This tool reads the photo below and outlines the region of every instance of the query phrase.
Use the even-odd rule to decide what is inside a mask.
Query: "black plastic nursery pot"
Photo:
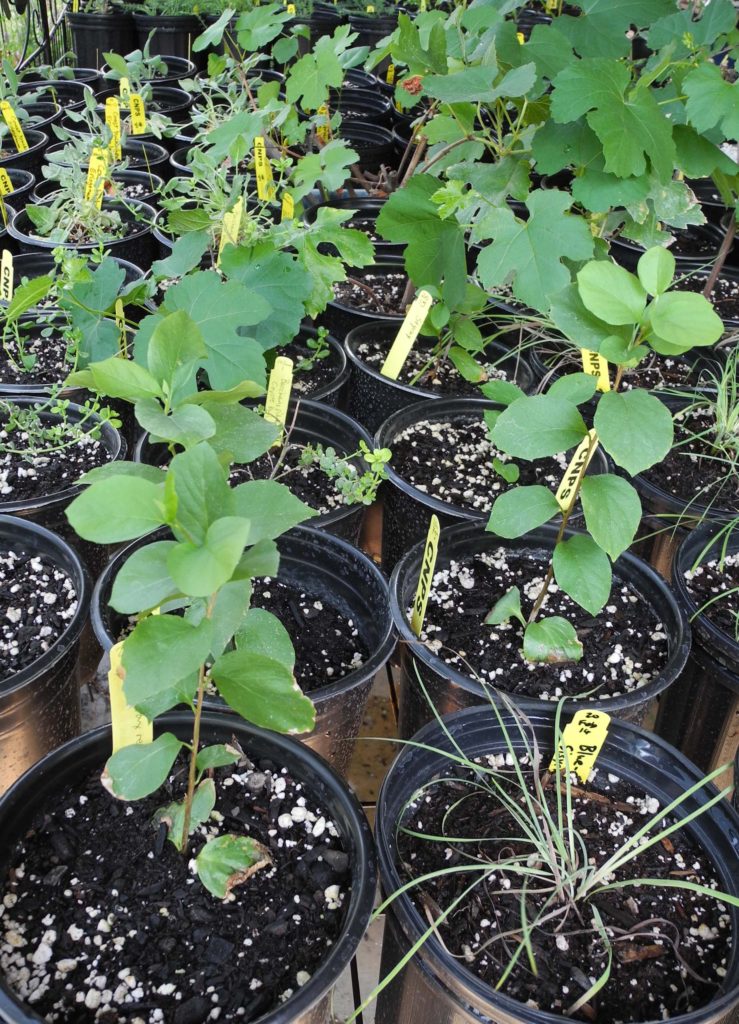
[[[72,80],[86,84],[94,91],[100,86],[101,77],[99,70],[91,66],[78,66],[72,67],[64,66],[65,80],[69,80],[66,76],[71,76]],[[23,72],[23,82],[43,82],[47,80],[44,70],[49,71],[51,66],[45,65],[40,68],[32,68]]]
[[[347,398],[347,411],[370,431],[377,432],[385,420],[394,413],[416,402],[449,397],[442,392],[402,383],[385,376],[362,359],[359,350],[362,345],[369,343],[388,351],[402,322],[402,318],[377,319],[351,330],[346,336],[345,350],[352,369]],[[509,378],[527,392],[533,390],[534,378],[526,358],[498,340],[489,342],[485,349],[485,356],[505,370]],[[416,349],[431,348],[433,343],[419,339],[415,345]],[[470,386],[470,393],[479,393],[477,388]]]
[[[358,87],[354,86],[333,91],[329,104],[329,108],[340,113],[343,120],[349,119],[390,128],[393,121],[393,106],[391,100],[376,89]]]
[[[27,129],[24,133],[29,149],[22,151],[18,151],[11,137],[7,137],[3,143],[3,149],[0,153],[0,167],[9,170],[24,170],[30,172],[36,178],[40,177],[44,154],[49,142],[49,136],[44,132],[34,129]]]
[[[114,50],[119,53],[126,54],[136,49],[138,44],[134,21],[131,13],[123,8],[108,14],[67,12],[66,17],[72,36],[72,46],[79,63],[90,68],[102,68],[105,62],[104,53]]]
[[[453,958],[433,932],[377,999],[376,1024],[413,1024],[425,1020],[440,1024],[561,1024],[570,1018],[525,1004],[491,988],[469,969],[462,958]],[[397,828],[408,804],[427,782],[449,765],[444,753],[455,754],[453,744],[435,721],[415,736],[415,742],[433,750],[416,746],[403,748],[386,777],[379,796],[375,829],[381,885],[385,894],[396,892],[402,884],[398,866]],[[596,764],[600,772],[612,773],[665,806],[698,782],[704,774],[663,740],[631,723],[613,720]],[[721,888],[735,896],[739,891],[739,816],[725,799],[686,826],[697,845],[711,858]],[[429,922],[412,890],[396,897],[386,912],[380,979],[385,977],[427,930]],[[490,707],[465,709],[444,722],[454,740],[469,758],[507,752],[504,736]],[[730,1024],[739,1002],[739,950],[735,938],[739,929],[739,911],[728,907],[734,940],[727,954],[726,975],[714,999],[704,1008],[670,1018],[679,1024]],[[525,708],[532,730],[546,759],[554,749],[554,711],[528,703]],[[716,791],[711,784],[691,795],[679,809],[682,816],[705,807]],[[523,741],[509,711],[502,715],[515,750],[524,752]],[[563,723],[571,718],[571,709],[565,708]]]
[[[123,157],[127,162],[127,169],[141,171],[147,173],[152,172],[166,180],[170,176],[169,153],[164,147],[153,141],[130,138],[123,143],[122,150]],[[53,158],[48,161],[59,167],[69,167],[73,165],[66,161],[62,154],[66,144],[62,143],[49,148],[46,158]]]
[[[119,210],[123,221],[136,225],[124,238],[107,240],[104,244],[105,250],[115,256],[148,270],[153,256],[153,245],[151,233],[151,226],[156,212],[147,204],[129,200],[125,204],[113,199],[103,199],[104,208]],[[19,210],[11,217],[8,227],[8,232],[15,240],[21,253],[47,252],[59,246],[68,249],[73,249],[80,255],[90,254],[99,248],[99,243],[69,243],[46,240],[33,234],[33,227],[25,210]]]
[[[721,558],[723,554],[734,555],[739,551],[739,533],[735,530],[726,531],[714,524],[707,523],[687,535],[678,549],[672,568],[672,585],[691,622],[693,641],[687,665],[677,681],[661,698],[656,726],[657,733],[678,748],[703,770],[709,771],[736,758],[739,745],[739,643],[736,638],[711,621],[706,613],[700,611],[696,598],[688,590],[684,574],[696,565]]]
[[[718,253],[724,233],[719,227],[709,223],[701,225],[691,225],[684,229],[674,231],[675,241],[669,248],[684,271],[692,267],[710,267]],[[645,251],[644,247],[626,238],[615,238],[610,241],[610,250],[614,260],[629,270],[635,272],[638,261]]]
[[[166,73],[145,80],[157,85],[176,85],[181,80],[195,76],[197,72],[197,68],[191,59],[171,54],[160,54],[166,65]],[[101,70],[105,81],[112,81],[107,77],[110,70],[107,64]]]
[[[319,444],[325,447],[333,447],[338,453],[350,454],[358,450],[361,440],[372,449],[372,438],[359,424],[337,409],[314,400],[293,399],[289,406],[286,422],[290,435],[291,442],[298,445]],[[365,510],[365,505],[342,505],[338,508],[310,519],[311,526],[344,539],[357,545]],[[166,445],[150,443],[149,434],[143,434],[139,440],[135,453],[136,461],[154,465],[162,465],[170,459]],[[361,473],[364,469],[359,460],[355,460],[357,471]]]
[[[325,961],[288,1001],[260,1017],[260,1024],[329,1024],[332,990],[356,951],[368,925],[374,899],[377,873],[371,832],[366,817],[347,785],[321,758],[294,739],[248,725],[232,716],[207,712],[202,717],[201,740],[206,743],[230,743],[233,736],[249,758],[257,762],[265,760],[288,770],[318,802],[336,824],[349,859],[351,884],[341,931]],[[43,807],[56,803],[59,792],[79,784],[89,773],[101,771],[111,749],[111,730],[103,726],[63,746],[32,767],[0,801],[0,833],[4,838],[0,853],[0,878],[4,883],[15,848]],[[3,978],[0,982],[0,1016],[10,1024],[38,1024],[43,1018],[14,995]],[[155,733],[170,731],[184,740],[192,734],[192,715],[173,712],[157,720]]]
[[[195,97],[175,85],[161,85],[154,81],[151,85],[151,97],[147,103],[147,107],[160,114],[169,118],[174,122],[183,123],[188,121],[188,114],[195,102]],[[106,98],[119,96],[119,89],[111,88],[100,92],[98,96],[101,106],[97,108],[100,113],[104,115],[104,106]],[[65,124],[65,128],[69,127]]]
[[[342,123],[338,132],[339,137],[357,152],[359,157],[358,164],[362,171],[377,173],[383,165],[391,169],[396,168],[396,148],[392,131],[384,126],[355,118],[346,118]]]
[[[50,135],[53,134],[50,129],[51,125],[58,122],[64,114],[64,108],[49,99],[49,101],[32,102],[24,103],[22,110],[28,117],[27,123],[29,128],[43,131]]]
[[[410,625],[408,610],[413,603],[426,545],[424,541],[410,549],[393,570],[390,587],[391,611],[400,642],[401,672],[399,707],[399,736],[409,738],[434,716],[418,682],[417,670],[433,705],[442,716],[472,705],[484,703],[495,690],[451,666],[417,638]],[[638,724],[643,721],[655,698],[674,682],[685,667],[691,643],[691,634],[686,615],[668,585],[649,565],[627,551],[614,563],[614,581],[628,583],[642,600],[655,612],[667,639],[667,661],[659,673],[642,686],[610,697],[568,700],[568,706],[576,710],[593,704],[610,715]],[[546,525],[515,540],[507,540],[485,531],[479,523],[464,523],[441,531],[435,572],[448,568],[451,561],[503,548],[538,556],[549,556],[554,546],[558,527]]]
[[[386,315],[368,311],[359,306],[351,306],[335,298],[328,302],[326,309],[317,319],[318,324],[325,326],[341,343],[353,328],[376,321],[381,321],[390,326],[395,325],[399,328],[403,320],[403,315],[399,314]],[[361,268],[351,268],[347,273],[347,278],[362,281],[369,275],[373,277],[403,279],[404,283],[408,283],[402,257],[397,257],[384,257],[372,265]]]
[[[149,39],[149,54],[154,55],[162,55],[169,62],[170,57],[186,60],[197,69],[205,68],[208,56],[204,53],[193,53],[192,45],[194,41],[204,30],[204,26],[200,18],[194,15],[148,15],[134,12],[134,19],[140,48],[144,47]],[[178,68],[170,69],[177,73]]]
[[[41,81],[24,81],[18,87],[18,95],[22,96],[30,93],[38,94],[35,99],[54,102],[65,109],[79,110],[85,106],[85,97],[94,95],[93,89],[85,82],[72,79],[49,80],[45,79]]]
[[[80,709],[79,688],[75,673],[82,630],[88,616],[91,588],[89,575],[75,550],[59,536],[38,523],[8,515],[0,515],[0,548],[45,556],[71,577],[77,596],[77,608],[65,631],[36,662],[0,683],[0,794],[46,754],[80,733]]]
[[[719,226],[726,212],[726,207],[715,185],[711,179],[686,179],[686,184],[694,193],[707,220],[712,224]]]
[[[3,197],[3,201],[6,206],[10,206],[15,209],[26,204],[34,188],[35,184],[35,177],[30,171],[19,169],[11,168],[6,171],[11,182],[12,191]]]
[[[489,520],[490,510],[481,511],[438,498],[421,490],[401,475],[396,464],[392,460],[387,466],[388,484],[383,486],[382,549],[382,568],[388,576],[402,556],[412,547],[426,537],[432,515],[436,515],[442,528],[452,526],[463,522],[485,524]],[[436,424],[454,421],[460,425],[481,421],[485,410],[503,408],[485,400],[469,398],[440,398],[432,403],[426,402],[414,403],[395,412],[380,426],[375,438],[375,445],[393,450],[400,434],[422,422]],[[586,470],[587,474],[608,472],[608,460],[598,448]],[[582,512],[576,511],[569,518],[569,523],[576,527],[582,518]]]
[[[318,753],[342,775],[347,773],[374,676],[384,666],[394,647],[395,640],[387,598],[387,582],[370,558],[346,541],[310,527],[298,527],[276,541],[281,556],[277,579],[300,588],[337,608],[345,618],[352,619],[369,652],[369,657],[362,666],[337,681],[314,690],[309,694],[316,707],[316,725],[313,732],[300,738],[302,742]],[[99,644],[107,651],[118,640],[128,620],[110,608],[108,602],[116,574],[133,551],[154,540],[157,535],[140,540],[118,552],[108,564],[96,583],[91,606],[91,621]],[[223,710],[225,705],[216,697],[207,697],[207,708]],[[241,722],[238,717],[231,713],[231,720]]]

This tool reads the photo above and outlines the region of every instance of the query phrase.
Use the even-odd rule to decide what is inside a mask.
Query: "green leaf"
[[[454,345],[448,352],[448,357],[465,381],[476,384],[486,379],[486,373],[481,366],[472,355],[458,345]]]
[[[291,180],[291,192],[296,203],[302,199],[320,183],[325,188],[331,190],[339,189],[349,176],[349,168],[359,161],[359,154],[340,139],[334,139],[321,148],[318,153],[310,153],[300,158],[292,173]]]
[[[611,474],[585,476],[581,484],[580,499],[584,513],[586,526],[597,545],[606,552],[614,562],[632,543],[641,520],[641,503],[635,488],[625,479]]]
[[[632,42],[627,33],[633,26],[640,28],[648,27],[655,19],[674,13],[675,6],[672,0],[619,0],[618,4],[610,0],[584,0],[581,6],[582,11],[578,16],[564,15],[556,19],[557,28],[565,35],[578,53],[584,57],[598,56],[623,57],[630,55]]]
[[[405,257],[406,270],[415,284],[420,287],[431,285],[441,287],[444,300],[454,306],[464,298],[467,276],[464,235],[463,229],[454,218],[442,219],[437,205],[432,199],[440,184],[433,175],[417,174],[412,177],[404,187],[393,193],[384,204],[376,223],[378,232],[389,241],[406,244]]]
[[[573,283],[553,297],[549,314],[556,327],[578,347],[585,347],[598,352],[602,340],[609,335],[622,336],[625,344],[631,340],[631,331],[624,327],[615,328],[596,317],[585,307],[580,296],[577,285]]]
[[[178,454],[171,461],[168,474],[173,480],[177,503],[176,533],[184,531],[183,537],[197,544],[203,542],[208,528],[212,523],[226,515],[234,514],[233,493],[227,483],[227,472],[215,452],[205,441],[188,450]]]
[[[140,427],[149,432],[153,442],[160,440],[186,447],[192,446],[213,436],[216,430],[216,425],[212,417],[201,406],[187,405],[176,408],[167,415],[155,399],[140,399],[135,404],[135,415]]]
[[[294,679],[291,671],[280,662],[249,650],[241,649],[221,655],[213,666],[212,675],[222,696],[231,708],[248,721],[258,726],[282,733],[296,734],[311,731],[315,724],[315,710],[313,704],[301,691]]]
[[[209,841],[202,848],[196,858],[198,875],[205,888],[213,895],[223,900],[233,888],[244,883],[253,873],[272,864],[268,849],[251,837],[232,835],[225,835]]]
[[[648,311],[649,321],[654,334],[647,339],[655,350],[664,354],[676,354],[687,350],[695,346],[705,346],[714,344],[722,335],[724,331],[723,323],[712,307],[709,301],[699,294],[691,292],[671,292],[660,296],[651,303]]]
[[[619,466],[633,476],[661,461],[671,448],[673,440],[673,423],[671,414],[665,405],[652,394],[642,390],[636,389],[623,393],[609,392],[601,396],[595,413],[594,424],[601,444]]]
[[[519,399],[502,412],[496,421],[492,437],[494,445],[513,457],[529,460],[551,456],[575,447],[587,435],[587,428],[578,410],[572,403],[547,395],[534,395]]]
[[[675,258],[671,252],[663,247],[657,246],[649,249],[640,257],[637,266],[637,272],[642,285],[646,292],[654,296],[659,296],[668,289],[674,276],[676,263]]]
[[[167,385],[167,393],[172,401],[176,401],[179,392],[189,393],[196,390],[195,373],[196,367],[208,354],[202,334],[197,325],[183,309],[165,316],[156,326],[149,340],[147,351],[147,362],[149,371],[156,380]]]
[[[316,110],[327,101],[330,88],[338,88],[343,83],[344,71],[340,56],[350,45],[348,37],[352,30],[346,25],[336,29],[332,36],[321,36],[313,47],[312,51],[301,57],[292,67],[286,78],[285,90],[287,102],[291,104],[301,102],[304,110]]]
[[[577,275],[578,288],[582,300],[587,309],[597,317],[609,324],[622,325],[638,323],[644,311],[647,298],[645,291],[637,278],[622,267],[608,261],[592,261],[581,269]]]
[[[249,543],[253,544],[262,539],[272,539],[289,530],[317,514],[315,510],[311,509],[291,493],[286,486],[276,481],[268,480],[246,482],[236,487],[233,492],[235,514],[250,521]]]
[[[527,624],[524,634],[524,656],[528,661],[556,664],[580,661],[582,656],[583,648],[571,623],[558,615]]]
[[[196,626],[176,614],[150,615],[139,621],[133,631],[124,642],[122,653],[122,666],[125,672],[123,688],[128,705],[139,707],[143,702],[165,693],[195,674],[206,661],[211,650],[211,630],[209,621],[205,618]]]
[[[71,375],[68,382],[90,388],[99,394],[114,398],[120,398],[133,402],[141,398],[164,398],[158,381],[143,367],[134,362],[118,357],[112,357],[99,362],[93,363],[85,370]]]
[[[199,775],[210,769],[227,766],[238,762],[241,756],[241,752],[229,744],[214,744],[199,751],[196,758],[196,769]]]
[[[613,207],[638,205],[644,203],[649,193],[649,182],[644,177],[630,178],[623,178],[592,167],[587,167],[584,173],[573,181],[572,188],[573,199],[592,212],[601,213],[609,212]]]
[[[212,779],[208,779],[201,782],[195,789],[191,806],[191,814],[189,823],[188,836],[192,834],[200,824],[206,822],[215,806],[216,796],[214,783]],[[183,835],[185,820],[185,805],[184,801],[174,802],[158,810],[153,818],[156,825],[164,821],[168,826],[168,838],[181,853],[185,849],[186,839]]]
[[[42,275],[19,285],[15,289],[11,300],[4,311],[4,319],[9,322],[28,310],[36,306],[46,297],[50,290],[53,282],[53,277],[49,275]]]
[[[235,15],[235,10],[231,8],[227,8],[221,13],[220,17],[195,39],[192,44],[192,48],[194,52],[200,52],[216,45],[220,44],[225,30],[228,28],[230,20]]]
[[[556,582],[576,603],[593,615],[597,615],[607,603],[611,590],[611,568],[608,556],[591,537],[585,534],[578,534],[557,544],[554,551],[552,563]]]
[[[114,461],[91,469],[80,478],[79,483],[86,485],[94,483],[100,480],[116,477],[133,477],[156,484],[162,484],[165,478],[162,469],[142,463],[138,463],[122,461]]]
[[[545,523],[561,512],[560,508],[553,493],[544,485],[528,485],[514,488],[502,494],[495,499],[486,530],[506,538],[519,537]]]
[[[521,600],[519,588],[514,586],[499,599],[485,618],[484,622],[488,625],[498,625],[509,622],[513,618],[517,619],[521,624],[525,626],[525,620],[521,608]]]
[[[236,463],[247,463],[253,461],[268,451],[281,434],[280,427],[267,421],[255,411],[239,404],[214,404],[204,406],[215,425],[216,433],[210,440],[210,446],[217,452],[228,452]]]
[[[572,201],[571,196],[555,189],[533,191],[526,203],[531,214],[527,221],[519,220],[509,208],[493,210],[484,221],[494,241],[483,248],[478,258],[478,270],[482,284],[490,291],[513,274],[512,291],[519,300],[537,309],[546,310],[551,296],[570,284],[570,272],[561,260],[565,257],[573,261],[585,260],[593,254],[593,239],[583,219],[567,213]]]
[[[183,277],[198,266],[209,245],[209,231],[199,231],[189,232],[176,239],[170,255],[164,259],[152,263],[152,274],[157,280]]]
[[[207,597],[214,593],[232,577],[250,535],[251,525],[248,520],[232,516],[226,516],[211,523],[202,542],[198,544],[183,541],[170,550],[167,561],[167,565],[174,581],[183,594],[198,597]]]
[[[520,476],[520,470],[517,464],[512,462],[504,462],[497,456],[493,458],[493,467],[496,473],[509,483],[516,483]]]
[[[158,607],[166,601],[176,596],[178,592],[167,568],[167,558],[170,551],[175,546],[175,541],[158,541],[138,549],[127,559],[116,575],[109,600],[110,606],[122,614],[131,614]]]
[[[66,509],[67,519],[81,538],[101,544],[116,543],[137,538],[150,532],[165,522],[163,511],[164,484],[129,476],[120,475],[101,479],[91,485],[75,498]]]
[[[733,140],[739,137],[739,108],[736,85],[725,80],[719,67],[711,61],[705,61],[683,79],[683,89],[688,98],[685,105],[689,123],[701,134],[715,127],[719,127],[725,140]]]
[[[549,387],[547,394],[556,398],[565,400],[577,405],[589,401],[595,393],[597,381],[594,376],[582,372],[573,372],[562,376]]]
[[[294,670],[295,654],[290,635],[280,621],[271,613],[261,608],[251,608],[248,613],[245,620],[236,637],[237,649],[264,656],[282,665],[291,672]]]
[[[243,555],[235,575],[241,578],[248,578],[264,576],[276,576],[279,569],[279,554],[275,541],[266,539],[258,542]]]
[[[534,63],[528,63],[509,71],[494,85],[494,79],[498,77],[496,68],[491,66],[482,66],[469,68],[446,75],[432,75],[425,77],[423,83],[424,93],[445,103],[451,104],[468,102],[471,96],[479,102],[490,103],[502,97],[522,97],[532,89],[536,80],[536,67]]]
[[[244,622],[249,610],[252,591],[251,579],[232,579],[219,589],[213,606],[211,618],[213,636],[212,643],[212,653],[215,658],[224,651]]]
[[[137,800],[147,796],[158,789],[165,781],[183,744],[172,733],[164,733],[148,744],[136,744],[125,747],[116,752],[107,762],[102,779],[104,786],[117,797],[124,800]]]
[[[493,380],[484,384],[481,388],[481,390],[485,398],[503,405],[508,405],[520,398],[525,397],[525,393],[515,384],[511,382],[503,380]]]

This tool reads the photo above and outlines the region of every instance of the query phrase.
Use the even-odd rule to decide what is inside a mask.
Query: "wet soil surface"
[[[200,1024],[208,1020],[251,1022],[280,1004],[301,987],[325,959],[340,932],[347,892],[349,862],[336,827],[315,798],[279,766],[266,761],[216,770],[217,816],[195,831],[188,855],[181,855],[152,821],[158,808],[183,795],[186,773],[185,759],[180,759],[168,781],[155,795],[128,804],[107,794],[96,771],[73,790],[66,789],[38,815],[22,846],[14,855],[2,906],[0,964],[13,990],[47,1021],[106,1024],[137,1019],[148,1024]],[[224,903],[206,891],[195,874],[192,860],[207,837],[226,833],[251,836],[268,849],[272,862],[235,889]]]
[[[0,351],[0,378],[4,384],[18,384],[33,385],[58,383],[64,380],[74,367],[74,342],[68,343],[62,332],[51,327],[45,327],[38,331],[31,331],[20,328],[17,338],[11,331],[5,336]]]
[[[359,278],[353,278],[334,284],[334,293],[335,301],[345,306],[365,312],[389,316],[401,316],[405,314],[405,308],[401,303],[406,287],[408,277],[402,272],[379,275],[368,273]]]
[[[723,559],[714,558],[704,562],[693,570],[686,571],[684,576],[688,590],[703,615],[718,628],[736,641],[739,634],[739,621],[736,616],[739,611],[739,554],[729,554]]]
[[[35,455],[24,451],[24,434],[15,432],[10,435],[0,426],[0,500],[15,502],[54,494],[72,488],[84,473],[109,461],[110,455],[105,445],[99,440],[81,431],[75,443],[58,450]],[[2,449],[7,445],[21,450],[21,455]]]
[[[572,623],[583,646],[583,657],[577,662],[551,664],[527,662],[522,655],[523,628],[517,620],[498,626],[485,625],[484,620],[497,601],[514,586],[520,587],[523,616],[527,618],[543,583],[548,559],[532,554],[517,553],[503,547],[455,561],[434,574],[421,640],[446,664],[510,694],[550,701],[591,691],[593,701],[636,691],[659,675],[667,661],[667,637],[663,626],[648,604],[625,581],[614,576],[610,598],[604,610],[596,618],[578,606],[553,583],[542,610],[541,616],[562,616]]]
[[[577,911],[550,901],[553,876],[525,877],[510,864],[531,865],[530,844],[521,840],[521,827],[490,783],[491,778],[524,810],[511,755],[495,754],[477,760],[488,775],[460,767],[426,787],[407,811],[398,840],[398,861],[403,880],[477,861],[489,867],[480,881],[438,928],[444,943],[459,965],[495,987],[512,961],[521,929],[521,883],[525,881],[526,918],[531,927],[531,955],[538,971],[535,977],[526,954],[518,957],[501,991],[531,1008],[604,1024],[671,1019],[710,1002],[725,978],[731,938],[731,922],[725,903],[687,890],[640,885],[613,892],[599,892]],[[585,785],[575,779],[572,794],[573,846],[599,868],[661,809],[658,801],[616,776],[596,768]],[[616,881],[634,878],[677,879],[717,887],[716,871],[705,853],[682,829],[640,853],[632,862],[615,870]],[[474,881],[475,875],[457,872],[425,883],[416,904],[424,917],[436,918]],[[546,775],[542,797],[553,819],[557,820],[557,793],[553,777]],[[572,1007],[606,971],[611,947],[611,971],[603,988],[572,1013]],[[598,909],[608,941],[594,925],[593,908]],[[530,760],[523,754],[525,785],[531,786]],[[537,858],[536,866],[547,872],[547,862]]]
[[[251,463],[235,465],[232,470],[229,479],[231,486],[254,480],[274,479],[288,487],[293,494],[320,514],[326,514],[345,506],[342,497],[334,483],[315,462],[308,465],[301,464],[304,446],[287,445],[282,453],[283,457],[275,476],[272,476],[279,456],[278,450],[269,451]]]

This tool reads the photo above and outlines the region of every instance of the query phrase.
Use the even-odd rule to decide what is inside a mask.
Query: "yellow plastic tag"
[[[259,136],[254,139],[254,148],[255,170],[257,182],[257,190],[258,198],[263,201],[269,201],[273,199],[275,194],[275,186],[273,180],[271,165],[267,155],[265,142],[263,137]]]
[[[516,37],[520,45],[526,44],[525,43],[525,37],[523,33],[521,32],[516,32]]]
[[[610,391],[609,368],[607,360],[598,353],[582,347],[581,352],[582,363],[584,372],[597,378],[597,390],[604,392]]]
[[[427,0],[420,0],[420,10],[422,11],[426,11],[427,9]]]
[[[316,114],[324,119],[325,123],[319,124],[316,130],[316,134],[320,140],[327,144],[331,139],[330,115],[328,108],[325,104],[319,107]]]
[[[90,159],[84,194],[85,201],[94,203],[97,208],[101,208],[105,189],[105,185],[108,167],[108,151],[101,147],[93,147]]]
[[[243,197],[239,197],[233,208],[224,215],[219,245],[217,260],[217,266],[219,266],[223,250],[227,244],[237,245],[243,212]]]
[[[366,9],[366,13],[370,14],[375,13],[375,7],[372,5],[367,5]]]
[[[395,67],[392,63],[388,65],[386,76],[386,83],[392,85],[395,81]]]
[[[3,198],[0,193],[0,215],[2,219],[4,225],[7,225],[8,221],[7,213],[5,203]]]
[[[112,731],[112,752],[116,753],[121,748],[135,744],[145,744],[153,742],[153,726],[151,721],[127,704],[123,689],[125,674],[121,662],[123,642],[114,645],[110,651],[110,670],[108,676]]]
[[[9,129],[18,153],[28,151],[29,145],[17,117],[10,104],[6,99],[0,102],[0,111]]]
[[[568,767],[570,771],[574,771],[582,782],[587,782],[589,776],[607,736],[610,717],[606,712],[591,709],[577,712],[569,723],[565,726],[559,748],[549,767],[549,772],[560,771]],[[565,747],[567,752],[567,757],[565,757]]]
[[[72,13],[79,13],[79,0],[72,0]]]
[[[556,11],[558,4],[558,0],[545,0],[545,9],[547,13],[552,13]]]
[[[287,12],[293,16],[297,15],[296,14],[296,8],[295,4],[287,4]]]
[[[120,160],[122,155],[121,138],[120,107],[117,97],[107,97],[105,104],[105,116],[106,124],[111,132],[110,154],[111,160],[115,161]]]
[[[126,77],[122,77],[119,82],[119,87],[120,105],[123,107],[128,108],[130,103],[130,96],[131,92],[129,79]]]
[[[294,205],[294,201],[292,197],[289,193],[284,193],[282,198],[281,217],[281,221],[293,219],[295,210]]]
[[[0,260],[0,300],[10,303],[13,295],[14,278],[13,263],[13,257],[9,250],[3,250]]]
[[[408,310],[404,321],[393,343],[381,369],[381,375],[397,381],[397,379],[413,346],[433,302],[433,298],[428,291],[422,290],[418,294]]]
[[[265,411],[264,418],[268,421],[284,428],[286,420],[292,386],[293,368],[293,361],[286,357],[281,356],[276,358],[270,377],[265,404]],[[280,439],[274,445],[281,444]]]
[[[559,486],[555,496],[560,507],[563,512],[567,511],[571,506],[575,497],[578,486],[598,445],[598,439],[595,429],[591,429],[576,450]]]
[[[114,306],[115,316],[115,320],[119,333],[119,344],[121,355],[125,358],[127,355],[127,332],[125,316],[122,299],[118,298],[115,302]]]
[[[421,635],[437,557],[440,528],[439,520],[436,515],[432,515],[425,544],[418,584],[412,607],[411,627],[417,637]]]
[[[144,101],[139,94],[131,93],[130,98],[131,130],[131,135],[139,135],[145,133],[146,129],[146,121]]]
[[[2,217],[4,224],[7,224],[7,213],[3,197],[10,194],[13,190],[13,186],[7,171],[3,168],[0,168],[0,214]]]

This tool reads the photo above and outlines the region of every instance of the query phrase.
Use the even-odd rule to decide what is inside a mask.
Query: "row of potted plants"
[[[58,726],[9,732],[8,778],[77,731],[75,683],[69,680],[89,606],[97,641],[112,649],[113,756],[110,731],[97,732],[48,754],[0,803],[6,841],[2,1014],[176,1021],[328,1019],[330,990],[365,930],[375,892],[372,839],[357,803],[309,744],[345,772],[372,677],[401,637],[401,735],[410,741],[389,775],[378,810],[378,862],[389,905],[378,1019],[547,1019],[550,1014],[611,1021],[720,1015],[736,1004],[736,818],[700,770],[637,724],[660,695],[660,728],[680,741],[695,723],[690,674],[708,660],[720,693],[731,693],[736,675],[732,633],[736,294],[731,289],[738,178],[729,147],[735,86],[727,59],[737,43],[734,5],[676,13],[668,3],[626,13],[547,5],[541,12],[521,12],[513,2],[399,13],[396,29],[368,56],[349,26],[325,26],[308,47],[292,13],[273,4],[243,13],[228,9],[192,44],[209,55],[207,76],[188,66],[171,96],[158,84],[177,65],[147,49],[123,56],[106,52],[108,80],[125,81],[146,110],[145,132],[128,113],[125,90],[81,92],[81,104],[52,129],[62,145],[5,196],[15,289],[3,313],[5,517],[9,569],[22,589],[9,592],[3,637],[10,671],[3,690]],[[390,590],[378,569],[354,546],[359,536],[357,512],[384,483],[383,568],[391,573]],[[665,545],[649,545],[655,523],[692,530],[675,563],[675,590],[629,549],[636,543],[665,569]],[[420,338],[392,373],[387,358],[416,292],[425,304]],[[585,739],[613,713],[603,753],[583,767],[563,725],[574,711]],[[293,358],[293,405],[278,400],[282,355]],[[426,537],[432,513],[449,525],[431,565]],[[3,166],[16,175],[29,151],[7,142]],[[724,743],[702,738],[696,760],[704,768]],[[697,712],[715,730],[717,718],[701,693]],[[96,147],[107,164],[97,179],[87,170]],[[414,614],[420,579],[428,584],[421,621]],[[120,139],[106,99],[118,100]]]

